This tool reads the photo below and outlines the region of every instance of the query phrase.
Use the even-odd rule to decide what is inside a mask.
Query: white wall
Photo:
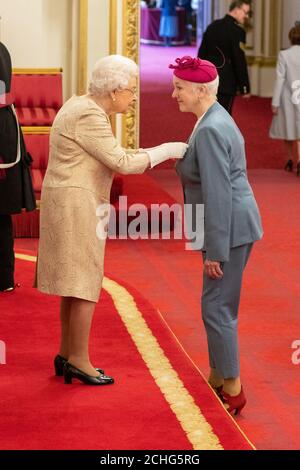
[[[294,25],[295,21],[300,21],[300,0],[284,0],[283,5],[283,20],[282,43],[282,48],[286,48],[290,47],[290,43],[288,37],[289,31]]]
[[[12,56],[15,67],[63,67],[66,61],[67,43],[70,32],[69,11],[72,0],[9,0],[5,1],[1,1],[0,7],[1,25],[1,41],[6,44]]]
[[[88,5],[89,10],[88,13],[88,65],[87,76],[90,77],[95,62],[100,58],[109,54],[109,28],[110,24],[109,19],[109,0],[89,0]]]
[[[2,0],[0,4],[1,28],[1,40],[9,49],[14,67],[21,68],[62,68],[66,76],[66,85],[68,81],[69,60],[68,56],[70,49],[71,12],[72,0]]]
[[[77,91],[77,65],[79,6],[79,0],[0,0],[0,14],[2,18],[0,24],[0,39],[7,47],[12,57],[13,67],[20,68],[63,68],[63,77],[64,99],[68,98]],[[88,0],[88,33],[87,76],[89,77],[92,68],[97,59],[109,53],[109,0]]]

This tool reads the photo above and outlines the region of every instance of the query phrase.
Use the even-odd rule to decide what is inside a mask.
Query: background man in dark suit
[[[32,186],[29,168],[31,161],[30,157],[26,151],[21,129],[18,123],[13,104],[13,98],[10,92],[12,71],[12,67],[10,55],[6,47],[0,41],[0,291],[6,291],[13,290],[15,286],[14,279],[14,262],[13,239],[13,231],[11,214],[21,213],[22,207],[31,210],[35,209],[35,198]]]
[[[203,39],[198,52],[198,57],[211,61],[218,69],[220,80],[218,95],[218,101],[231,115],[234,98],[239,91],[245,98],[250,98],[250,86],[246,59],[244,51],[246,40],[246,33],[242,25],[244,25],[246,20],[250,15],[250,7],[251,1],[243,0],[233,0],[230,6],[229,12],[225,17],[210,24],[204,34]]]

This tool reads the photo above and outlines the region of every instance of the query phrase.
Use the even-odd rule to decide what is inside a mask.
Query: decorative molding
[[[139,60],[140,34],[140,0],[124,0],[122,20],[123,26],[123,55],[133,60],[138,64]],[[139,133],[139,109],[138,102],[136,102],[134,108],[124,116],[122,116],[122,144],[124,148],[137,148],[139,145],[138,139]]]
[[[117,53],[117,19],[118,7],[117,0],[110,0],[109,9],[110,9],[109,14],[110,21],[109,40],[109,54],[112,55]],[[112,130],[114,135],[116,135],[116,116],[114,115],[110,118],[111,122]]]
[[[62,68],[12,68],[12,73],[16,75],[21,74],[32,74],[32,75],[36,74],[43,75],[41,74],[51,75],[55,75],[60,74],[64,71],[63,70]]]
[[[118,9],[117,0],[110,0],[110,4],[109,8],[110,10],[109,14],[110,20],[110,30],[109,35],[110,33],[109,51],[110,55],[118,53],[117,52],[117,13]]]
[[[281,39],[282,23],[282,0],[261,0],[261,9],[262,7],[261,15],[262,35],[261,53],[267,57],[276,57],[280,48]]]
[[[281,39],[282,25],[282,0],[273,0],[270,4],[270,10],[269,14],[270,18],[269,41],[269,56],[276,56],[280,48]]]
[[[78,51],[78,59],[77,90],[77,94],[81,95],[86,93],[87,83],[87,60],[88,26],[88,0],[79,0],[79,28]]]
[[[261,0],[261,38],[261,53],[262,51],[262,54],[265,49],[265,10],[266,6],[265,4],[265,0]]]
[[[277,58],[275,57],[271,57],[253,56],[247,56],[247,62],[249,67],[256,66],[262,68],[275,68],[276,66]]]

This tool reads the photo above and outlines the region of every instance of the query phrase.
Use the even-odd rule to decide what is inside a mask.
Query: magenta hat
[[[216,79],[218,75],[217,69],[214,64],[208,61],[197,58],[193,58],[189,56],[183,56],[185,57],[175,59],[176,65],[170,64],[168,68],[174,69],[174,75],[180,79],[192,82],[199,83],[208,83]]]

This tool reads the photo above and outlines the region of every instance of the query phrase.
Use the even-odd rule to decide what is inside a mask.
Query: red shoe
[[[235,396],[232,396],[223,391],[222,390],[222,394],[224,405],[228,404],[226,405],[230,406],[226,409],[229,413],[234,412],[234,415],[238,415],[244,407],[246,405],[246,401],[247,401],[243,391],[243,387],[241,387],[241,390],[239,394]]]

